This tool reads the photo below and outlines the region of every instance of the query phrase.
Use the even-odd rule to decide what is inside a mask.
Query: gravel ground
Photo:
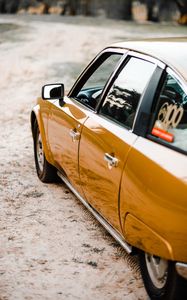
[[[121,299],[126,300],[148,299],[137,266],[136,258],[130,258],[83,207],[64,184],[42,184],[36,177],[33,156],[33,148],[29,122],[30,112],[40,91],[42,85],[49,82],[63,82],[68,90],[83,68],[95,54],[104,47],[114,42],[140,37],[182,35],[186,34],[186,28],[170,24],[159,25],[118,22],[107,20],[77,17],[35,16],[0,16],[0,142],[0,207],[1,211],[0,226],[0,300],[33,299],[37,300],[46,299],[117,300]]]

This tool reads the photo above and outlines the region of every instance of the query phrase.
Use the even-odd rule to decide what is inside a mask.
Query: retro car
[[[129,253],[138,255],[142,275],[146,289],[151,299],[185,299],[187,284],[187,138],[187,38],[169,38],[164,40],[134,41],[115,44],[101,51],[81,74],[67,95],[64,95],[64,84],[58,83],[45,85],[42,89],[42,97],[37,99],[37,103],[31,113],[31,122],[34,144],[35,165],[38,176],[42,182],[50,182],[61,178],[80,200],[109,232],[122,246]]]

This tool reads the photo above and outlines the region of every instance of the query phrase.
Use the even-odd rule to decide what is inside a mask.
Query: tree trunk
[[[159,21],[159,16],[160,4],[160,0],[146,0],[147,12],[147,19],[148,21],[157,22]]]
[[[0,0],[0,13],[5,13],[5,0]]]
[[[18,9],[19,5],[19,0],[15,1],[16,0],[6,0],[5,3],[5,12],[11,14],[16,13]]]
[[[81,0],[81,13],[85,16],[87,16],[91,15],[90,5],[92,1],[90,0]]]
[[[174,20],[175,15],[176,17],[177,7],[175,1],[167,0],[160,0],[159,13],[158,11],[159,16],[159,20],[162,21],[170,21]]]
[[[67,7],[69,7],[70,15],[74,16],[72,15],[77,15],[79,7],[79,0],[68,0],[67,3]]]
[[[112,0],[108,1],[106,0],[105,5],[106,9],[106,13],[107,17],[117,19],[131,20],[132,18],[132,0]]]
[[[187,0],[175,0],[176,3],[178,7],[180,12],[180,17],[178,21],[180,23],[178,24],[187,25]]]
[[[175,2],[176,2],[181,14],[182,15],[183,15],[187,14],[187,0],[175,0]]]

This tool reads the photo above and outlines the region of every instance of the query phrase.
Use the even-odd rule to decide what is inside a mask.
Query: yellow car
[[[140,267],[146,289],[151,299],[186,299],[187,279],[187,123],[187,38],[172,38],[174,39],[142,41],[119,43],[105,49],[90,63],[77,80],[67,96],[64,95],[64,84],[46,84],[42,89],[42,97],[38,99],[37,104],[33,109],[31,115],[31,124],[34,142],[34,149],[36,169],[39,179],[44,182],[55,181],[60,177],[81,201],[128,253],[139,254]]]

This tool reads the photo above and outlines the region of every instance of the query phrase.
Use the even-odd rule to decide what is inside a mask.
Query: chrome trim
[[[88,203],[83,199],[81,195],[77,192],[71,184],[66,177],[65,177],[59,172],[57,172],[58,175],[62,180],[74,194],[81,202],[93,215],[99,222],[112,236],[125,250],[129,255],[132,251],[132,246],[127,243],[115,230],[97,211]]]
[[[106,48],[97,54],[90,62],[86,67],[80,74],[73,85],[69,92],[67,96],[70,97],[72,97],[72,94],[78,83],[80,82],[87,72],[102,55],[106,53],[119,54],[123,55],[117,64],[114,70],[115,71],[119,67],[118,65],[119,63],[123,58],[126,52],[127,54],[128,50],[128,49],[115,48],[109,47],[110,48]]]
[[[71,129],[69,132],[70,137],[71,137],[73,142],[78,141],[80,138],[80,133],[75,130],[77,129]]]
[[[149,55],[143,54],[132,50],[129,50],[128,54],[127,52],[127,57],[129,54],[129,56],[137,58],[142,59],[155,65],[155,68],[144,90],[140,98],[136,111],[133,123],[132,130],[133,132],[134,130],[135,126],[141,105],[144,98],[145,92],[146,92],[152,78],[154,74],[158,67],[164,70],[166,67],[165,63],[161,62],[160,60]]]
[[[187,89],[185,80],[184,79],[181,74],[176,71],[178,70],[173,71],[169,66],[168,68],[167,66],[166,71],[170,76],[174,77],[174,78],[185,92],[186,93],[187,93]]]
[[[187,279],[187,264],[185,263],[181,263],[177,262],[176,265],[176,270],[179,275],[186,279]]]
[[[128,55],[131,56],[145,60],[154,64],[158,66],[162,69],[164,70],[165,68],[165,64],[158,59],[155,58],[149,55],[144,54],[134,51],[129,50]]]
[[[109,90],[110,87],[111,89],[112,84],[115,80],[116,76],[120,70],[122,66],[128,62],[126,60],[128,56],[128,51],[129,50],[125,51],[115,67],[115,68],[110,76],[107,81],[101,94],[101,98],[97,105],[95,109],[95,110],[97,114],[102,104],[106,97]]]
[[[109,169],[111,169],[113,167],[117,167],[119,162],[119,160],[115,157],[109,154],[110,153],[105,153],[104,155],[104,159],[108,164]]]
[[[101,54],[108,52],[118,53],[124,55],[127,51],[128,53],[128,49],[127,48],[123,48],[109,47],[110,48],[105,48],[104,50],[99,53],[99,54],[103,53]]]

